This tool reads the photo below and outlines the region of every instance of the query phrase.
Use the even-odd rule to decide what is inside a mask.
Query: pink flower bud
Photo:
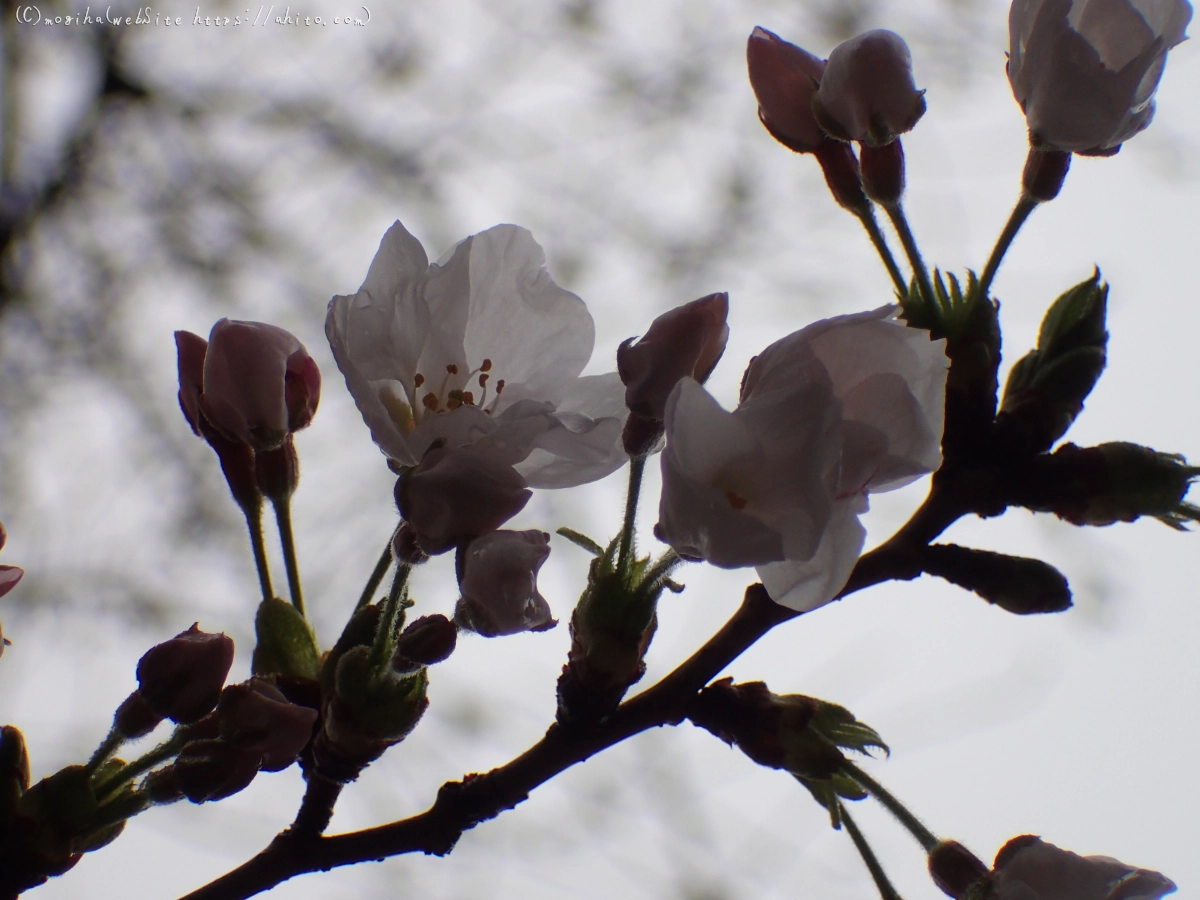
[[[199,407],[207,419],[220,431],[259,450],[278,449],[288,434],[306,426],[311,422],[319,401],[320,377],[318,368],[298,339],[283,329],[262,323],[221,319],[213,327],[204,361],[203,390],[199,398]]]
[[[989,868],[961,843],[952,840],[939,842],[929,853],[927,863],[930,875],[935,884],[948,896],[961,900],[966,897],[971,886],[987,875]]]
[[[1149,126],[1155,111],[1153,98],[1164,68],[1168,50],[1183,41],[1193,11],[1187,0],[1166,0],[1153,4],[1124,0],[1096,4],[1082,0],[1014,0],[1009,13],[1010,50],[1007,71],[1014,96],[1025,113],[1033,145],[1088,155],[1112,155],[1123,142]]]
[[[213,634],[202,632],[195,623],[189,630],[151,648],[140,660],[137,667],[140,694],[153,710],[179,724],[189,724],[200,719],[215,707],[233,660],[234,642],[224,633]]]
[[[999,900],[1115,900],[1121,898],[1155,900],[1175,891],[1177,885],[1160,873],[1127,865],[1107,856],[1081,856],[1048,843],[1033,835],[1025,835],[1011,839],[997,854],[992,871],[987,877],[990,886],[985,896]]]
[[[291,703],[277,687],[262,678],[254,677],[245,682],[229,686],[222,692],[217,707],[222,739],[238,747],[258,752],[262,757],[261,769],[270,772],[283,770],[295,761],[310,739],[318,713],[316,709]]]
[[[759,104],[759,117],[766,128],[777,140],[796,152],[810,152],[818,148],[826,139],[813,114],[812,102],[826,62],[760,27],[756,27],[747,43],[747,60],[750,82]]]
[[[224,436],[203,415],[200,408],[200,400],[203,389],[203,372],[208,343],[204,338],[186,331],[175,331],[180,384],[178,396],[181,409],[194,433],[204,438],[217,454],[224,474],[234,499],[243,510],[252,511],[261,508],[261,496],[256,483],[254,451],[244,443]]]
[[[627,408],[638,415],[661,420],[669,394],[679,379],[690,376],[700,383],[705,382],[724,352],[729,333],[726,322],[728,313],[728,293],[714,293],[666,312],[655,319],[646,333],[635,343],[632,337],[620,345],[617,352],[618,373],[626,387],[625,399]]]
[[[860,141],[881,147],[913,127],[925,111],[924,91],[916,90],[911,69],[911,55],[905,41],[898,35],[888,30],[873,30],[838,45],[831,53],[814,100],[814,112],[823,129],[835,138],[845,141]]]
[[[133,691],[114,713],[114,726],[119,733],[128,739],[138,738],[150,733],[159,725],[164,717],[149,705],[140,691]]]
[[[222,740],[195,740],[185,745],[173,764],[166,771],[175,773],[164,793],[180,792],[195,804],[223,799],[241,791],[251,783],[259,771],[261,760],[260,754],[254,750],[241,748]]]
[[[456,610],[456,621],[485,637],[503,636],[522,632],[547,630],[556,624],[548,604],[537,590],[537,573],[550,554],[549,535],[538,530],[520,531],[497,531],[474,540],[462,550],[459,562],[461,599]]]
[[[499,458],[473,449],[441,446],[431,449],[423,457],[421,463],[398,480],[395,491],[398,508],[405,519],[415,529],[419,546],[426,553],[433,555],[443,553],[461,543],[494,531],[523,508],[531,496],[523,477]]]
[[[441,614],[420,617],[406,627],[397,640],[392,661],[392,668],[400,674],[411,673],[422,667],[442,662],[450,656],[456,647],[458,627],[449,619]]]
[[[21,567],[6,565],[0,565],[0,598],[12,590],[24,575],[24,571]],[[7,534],[2,522],[0,522],[0,549],[3,549],[7,539]],[[0,643],[0,655],[3,651],[3,643]]]

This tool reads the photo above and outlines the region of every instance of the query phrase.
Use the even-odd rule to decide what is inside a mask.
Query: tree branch
[[[741,606],[724,626],[692,656],[654,686],[622,704],[611,716],[592,729],[566,729],[556,724],[532,747],[505,765],[483,774],[468,775],[460,782],[448,782],[439,789],[435,803],[424,813],[396,822],[343,835],[320,837],[291,828],[279,835],[265,850],[238,868],[186,896],[183,900],[243,900],[295,876],[418,851],[435,855],[447,855],[465,831],[523,802],[532,790],[576,764],[642,731],[683,721],[690,698],[767,632],[801,613],[775,604],[760,583],[748,587]],[[919,573],[913,541],[930,540],[961,514],[947,509],[934,492],[906,526],[886,543],[862,557],[839,598],[883,581],[916,577]]]

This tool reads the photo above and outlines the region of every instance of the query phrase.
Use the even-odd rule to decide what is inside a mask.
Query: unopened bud
[[[411,674],[422,667],[442,662],[452,654],[456,646],[458,627],[444,615],[436,614],[420,617],[408,625],[397,639],[391,666],[398,674]]]
[[[417,541],[417,532],[409,522],[402,522],[394,535],[392,543],[392,553],[399,564],[416,565],[422,564],[429,559],[429,555],[422,550]]]
[[[844,758],[835,745],[810,731],[809,727],[821,701],[800,695],[783,696],[772,693],[762,681],[734,685],[730,677],[716,682],[699,692],[687,715],[693,723],[706,729],[725,742],[736,746],[756,763],[767,767],[787,770],[807,778],[828,779],[841,767]]]
[[[1066,578],[1054,567],[1040,560],[1006,555],[948,544],[930,546],[921,552],[922,570],[973,592],[987,601],[1011,613],[1022,615],[1063,612],[1072,606],[1072,595]]]
[[[728,313],[728,293],[715,293],[675,308],[657,317],[643,336],[635,342],[633,337],[622,343],[617,352],[617,367],[622,383],[626,386],[625,399],[627,408],[640,416],[662,420],[667,399],[675,385],[681,378],[690,377],[701,383],[706,381],[724,352],[729,333],[726,322]]]
[[[317,710],[289,702],[282,692],[266,680],[255,677],[243,683],[229,686],[222,693],[217,709],[220,720],[222,739],[238,747],[258,752],[262,756],[261,770],[272,772],[287,768],[295,761],[312,736],[313,727],[318,715]]]
[[[114,726],[123,737],[130,739],[141,737],[153,731],[165,717],[151,707],[140,691],[133,691],[118,708],[114,715]]]
[[[203,389],[198,401],[201,413],[221,432],[258,450],[273,450],[280,446],[287,435],[306,426],[311,422],[319,401],[320,375],[318,368],[298,339],[283,329],[263,323],[222,319],[215,324],[210,334],[203,370]]]
[[[461,548],[458,553],[459,583],[461,598],[455,612],[455,619],[460,625],[486,637],[506,636],[529,631],[545,631],[557,625],[548,603],[538,591],[537,575],[550,553],[549,534],[537,530],[517,531],[502,530],[483,535]]]
[[[218,739],[194,741],[186,745],[169,768],[174,771],[174,783],[164,782],[164,795],[172,788],[196,804],[222,799],[241,791],[251,783],[259,770],[262,758],[257,751],[239,747]],[[163,775],[159,778],[166,779],[172,776]]]
[[[1091,497],[1085,509],[1075,517],[1062,516],[1074,524],[1100,526],[1112,524],[1118,521],[1131,522],[1141,516],[1153,516],[1173,527],[1182,529],[1184,521],[1200,517],[1200,510],[1183,500],[1191,485],[1200,473],[1200,468],[1189,466],[1181,455],[1163,453],[1128,442],[1112,442],[1095,447],[1102,455],[1107,468],[1109,488]]]
[[[910,130],[925,112],[924,91],[917,90],[913,81],[911,55],[905,41],[898,35],[888,30],[874,30],[859,35],[841,44],[831,52],[813,102],[813,111],[822,128],[834,138],[844,141],[856,141],[881,146]]]
[[[933,880],[939,889],[956,900],[964,900],[970,887],[988,874],[989,870],[987,865],[957,841],[941,841],[928,854],[928,869]]]
[[[153,710],[180,724],[195,722],[214,708],[233,660],[234,642],[224,633],[213,634],[202,632],[195,623],[189,630],[152,648],[139,661],[137,669],[139,692]]]
[[[747,60],[749,79],[759,105],[759,118],[771,135],[794,152],[811,152],[827,140],[818,125],[812,111],[812,101],[825,66],[824,60],[760,27],[756,27],[747,43]]]

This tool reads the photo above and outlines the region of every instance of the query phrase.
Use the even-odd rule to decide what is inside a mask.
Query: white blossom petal
[[[816,552],[807,560],[790,559],[757,567],[757,574],[773,600],[783,606],[802,612],[810,611],[830,602],[845,585],[862,550],[866,533],[857,516],[869,508],[865,494],[857,494],[837,502]]]

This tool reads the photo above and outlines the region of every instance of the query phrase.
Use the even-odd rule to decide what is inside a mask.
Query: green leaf
[[[600,544],[589,537],[581,533],[567,527],[561,527],[557,529],[556,533],[583,549],[596,556],[600,556],[604,554],[604,549]]]
[[[255,625],[257,641],[252,660],[252,672],[256,675],[278,674],[317,679],[320,671],[320,654],[315,633],[306,619],[289,603],[279,598],[268,598],[261,603],[256,614]]]

